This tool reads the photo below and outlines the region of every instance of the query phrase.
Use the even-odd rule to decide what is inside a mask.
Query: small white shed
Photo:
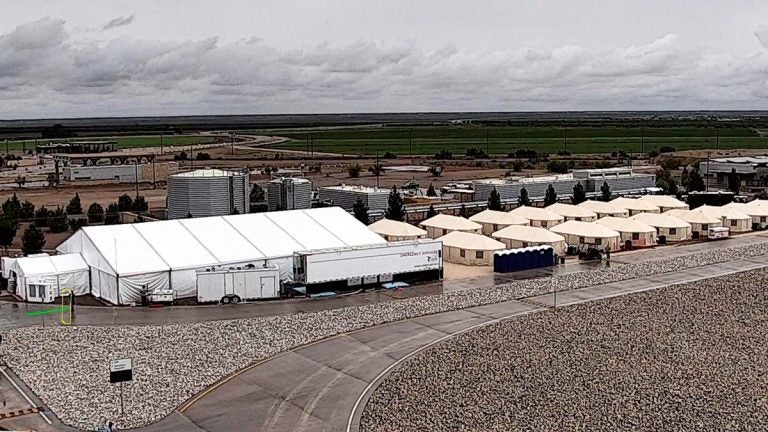
[[[482,231],[482,225],[462,217],[443,214],[439,214],[431,218],[422,221],[419,225],[427,231],[427,236],[434,239],[454,231],[457,231],[480,234]]]
[[[62,290],[71,289],[76,296],[90,293],[89,282],[89,268],[79,253],[48,256],[37,256],[3,259],[5,275],[9,280],[9,290],[28,302],[52,303],[56,297],[61,296]]]
[[[391,242],[398,241],[403,241],[414,240],[427,237],[427,231],[405,222],[398,221],[387,219],[382,219],[369,225],[368,228],[380,235],[386,240]]]
[[[511,225],[529,225],[530,221],[522,217],[506,212],[490,210],[485,210],[470,217],[469,220],[478,223],[482,224],[482,233],[486,235],[490,235],[494,232]]]
[[[687,240],[691,238],[691,224],[671,215],[666,214],[650,213],[644,212],[635,215],[630,218],[642,222],[655,228],[657,232],[657,238],[664,235],[666,242],[674,242]]]
[[[542,208],[525,206],[522,206],[510,211],[509,213],[529,220],[530,222],[530,226],[536,227],[549,228],[563,222],[564,221],[564,217],[552,211]]]
[[[570,220],[549,229],[553,232],[562,235],[569,245],[578,245],[583,247],[592,246],[601,249],[607,248],[613,251],[619,250],[620,235],[619,232],[596,223]]]
[[[619,232],[621,236],[622,247],[626,248],[625,244],[629,241],[632,247],[644,247],[656,245],[656,229],[644,223],[630,218],[612,217],[608,216],[597,220],[596,223]]]
[[[545,208],[545,209],[563,216],[566,221],[572,220],[590,222],[597,220],[597,213],[586,208],[570,204],[556,203]]]
[[[482,266],[493,264],[493,251],[506,249],[503,243],[480,234],[457,231],[453,231],[437,239],[443,242],[443,259],[448,262],[467,265]]]
[[[503,242],[508,249],[514,249],[532,246],[547,245],[553,247],[556,254],[561,255],[564,253],[566,246],[565,237],[540,227],[522,226],[517,226],[513,225],[493,233],[492,237]]]

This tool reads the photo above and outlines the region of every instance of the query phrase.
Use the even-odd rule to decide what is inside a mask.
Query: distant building
[[[281,177],[268,182],[267,187],[267,203],[269,211],[283,210],[306,209],[311,208],[312,190],[311,182],[308,179],[302,178]]]
[[[742,187],[748,190],[754,190],[758,191],[768,188],[768,156],[757,156],[755,157],[735,157],[711,159],[709,162],[703,160],[700,164],[700,168],[702,175],[709,177],[711,182],[714,182],[710,186],[727,188],[728,184],[728,177],[734,169],[738,176]]]
[[[343,185],[337,186],[320,187],[318,190],[319,200],[331,202],[333,205],[341,207],[348,210],[352,208],[357,199],[361,198],[366,205],[371,210],[385,210],[388,206],[388,202],[389,190],[362,186],[354,186]]]
[[[72,142],[43,144],[44,145],[37,145],[35,150],[38,155],[49,154],[68,154],[73,153],[77,154],[90,153],[115,152],[117,148],[117,141],[76,141]]]

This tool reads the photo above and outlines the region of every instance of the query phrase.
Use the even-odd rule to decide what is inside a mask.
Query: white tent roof
[[[176,220],[134,224],[85,227],[56,248],[62,252],[82,252],[88,263],[95,267],[122,275],[140,274],[180,269],[229,264],[269,258],[287,257],[298,251],[381,244],[387,242],[340,207],[325,208]]]
[[[524,226],[512,225],[495,232],[491,235],[495,238],[515,240],[531,243],[548,243],[563,242],[566,240],[562,236],[540,227]]]
[[[80,254],[62,254],[64,255],[46,256],[23,257],[15,259],[15,265],[20,269],[20,273],[26,276],[41,276],[70,273],[82,271],[88,271],[88,266],[83,259]]]
[[[445,246],[471,250],[500,250],[505,249],[505,245],[503,243],[480,234],[457,231],[453,231],[439,238]]]
[[[656,229],[653,227],[637,220],[629,218],[615,217],[608,216],[600,219],[595,222],[596,223],[619,232],[632,233],[649,233],[647,232],[655,233]]]
[[[629,210],[640,211],[658,211],[660,210],[657,206],[652,204],[649,202],[639,199],[629,198],[623,197],[619,197],[609,202],[615,206]]]
[[[711,215],[709,216],[720,218],[725,218],[731,220],[751,220],[751,216],[736,209],[724,206],[714,206],[704,205],[696,209]]]
[[[521,206],[509,212],[511,214],[531,220],[546,221],[562,221],[564,220],[563,216],[549,210],[535,207]]]
[[[461,217],[442,214],[438,214],[438,215],[423,221],[418,225],[422,226],[453,230],[478,230],[482,228],[480,224]]]
[[[675,209],[664,212],[665,214],[677,217],[691,224],[719,224],[722,222],[720,218],[709,214],[698,209],[690,210]]]
[[[674,216],[666,214],[648,213],[639,213],[629,218],[632,219],[637,220],[653,227],[660,228],[690,228],[691,226],[689,223]]]
[[[527,219],[508,212],[489,210],[485,210],[470,217],[469,220],[479,223],[495,224],[500,225],[529,225],[530,221]]]
[[[592,200],[588,200],[579,204],[578,206],[588,209],[596,213],[618,215],[628,216],[628,210],[622,207],[615,206],[609,202]]]
[[[546,207],[545,209],[553,212],[565,217],[582,218],[596,218],[597,214],[593,211],[587,208],[569,204],[560,203],[556,203]]]
[[[732,209],[739,211],[748,215],[751,217],[761,217],[765,216],[768,217],[768,206],[758,203],[754,205],[755,201],[748,203],[730,203],[722,207]]]
[[[645,195],[638,199],[648,202],[653,205],[658,207],[662,207],[670,209],[683,209],[687,210],[689,208],[688,204],[675,198],[675,197],[668,195]]]
[[[368,226],[369,229],[381,235],[401,237],[414,237],[423,236],[428,233],[422,229],[405,222],[398,221],[387,219],[382,219],[375,222]]]
[[[599,224],[593,222],[589,222],[570,220],[551,228],[550,231],[560,234],[586,237],[597,238],[610,238],[619,237],[620,233],[614,230]]]

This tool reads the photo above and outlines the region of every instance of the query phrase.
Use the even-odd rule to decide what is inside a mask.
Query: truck
[[[422,239],[358,247],[296,252],[294,256],[294,271],[296,281],[306,284],[315,284],[342,281],[346,281],[348,286],[392,281],[394,275],[439,270],[443,269],[442,242],[438,240]]]
[[[218,302],[224,304],[236,304],[246,300],[279,298],[280,292],[280,272],[277,265],[268,265],[263,267],[257,267],[251,266],[220,269],[209,269],[197,271],[197,295],[198,303],[207,303]]]

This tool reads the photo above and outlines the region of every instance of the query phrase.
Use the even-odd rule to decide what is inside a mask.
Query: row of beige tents
[[[468,218],[439,214],[420,223],[418,227],[406,223],[383,219],[368,226],[389,241],[398,241],[422,238],[435,238],[443,241],[443,256],[446,261],[469,265],[490,265],[496,250],[542,245],[551,245],[557,254],[563,254],[569,244],[583,249],[590,246],[617,251],[629,243],[635,248],[656,245],[659,237],[664,236],[666,242],[684,241],[693,237],[706,238],[709,228],[725,226],[733,233],[749,232],[755,224],[764,229],[768,224],[768,201],[755,200],[749,203],[732,203],[721,207],[705,206],[690,210],[687,204],[671,196],[649,195],[638,198],[618,198],[609,202],[589,201],[576,205],[557,203],[544,208],[522,206],[508,212],[485,210]]]

